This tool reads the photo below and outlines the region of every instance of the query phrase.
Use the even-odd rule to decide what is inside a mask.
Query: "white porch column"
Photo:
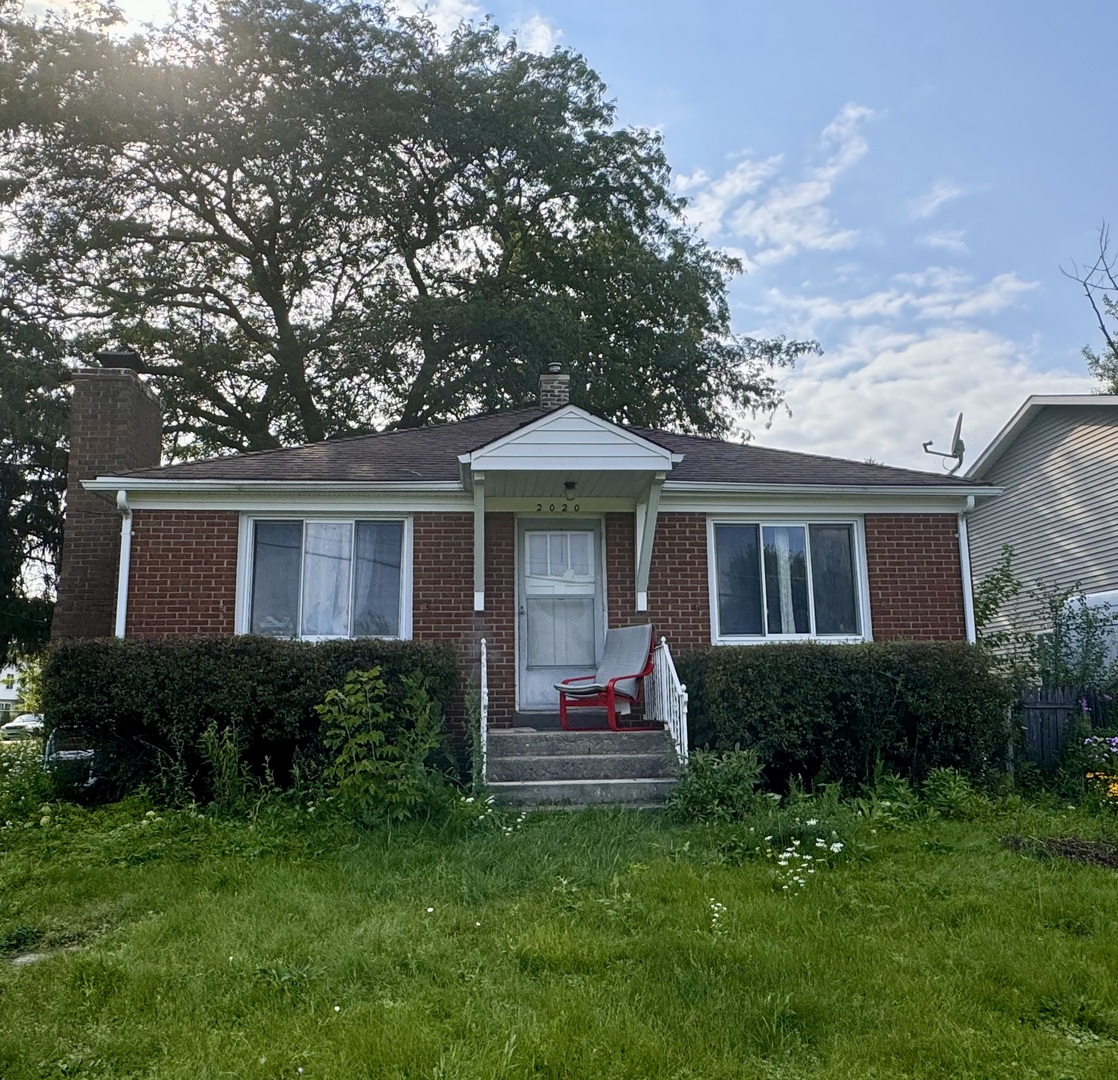
[[[473,554],[474,558],[474,612],[485,611],[485,477],[483,473],[476,473],[472,476],[474,500]]]
[[[657,473],[651,483],[644,499],[638,502],[636,509],[635,532],[637,548],[636,553],[636,611],[648,611],[648,599],[647,595],[651,561],[661,489],[665,478],[665,473]]]

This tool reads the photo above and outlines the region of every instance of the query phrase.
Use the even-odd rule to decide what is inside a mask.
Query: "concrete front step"
[[[544,754],[505,756],[490,756],[488,763],[489,782],[516,781],[640,779],[670,778],[675,771],[673,757],[668,755],[666,746],[654,753],[620,753]]]
[[[488,786],[498,801],[506,804],[541,807],[552,806],[581,806],[605,804],[649,806],[662,804],[676,781],[670,778],[651,778],[645,779],[577,780],[555,780],[528,782],[494,782]]]
[[[488,733],[488,754],[490,759],[523,756],[562,755],[590,755],[643,754],[671,752],[671,744],[665,731],[627,732],[593,731],[578,732],[540,731],[513,728],[509,729],[490,729]]]

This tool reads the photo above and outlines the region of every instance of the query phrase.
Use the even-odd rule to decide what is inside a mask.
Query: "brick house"
[[[75,372],[66,540],[54,636],[258,633],[309,638],[363,635],[452,640],[470,657],[487,638],[493,715],[498,723],[521,711],[554,709],[556,679],[592,668],[606,627],[651,621],[678,651],[720,644],[794,640],[974,639],[965,516],[977,496],[996,491],[973,480],[617,425],[567,404],[568,376],[553,370],[541,377],[540,406],[441,425],[159,467],[160,405],[134,371],[112,367]]]

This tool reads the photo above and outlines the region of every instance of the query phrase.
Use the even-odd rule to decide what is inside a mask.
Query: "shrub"
[[[755,791],[762,778],[762,767],[754,751],[734,749],[723,753],[697,750],[691,754],[689,762],[669,796],[669,808],[680,819],[701,822],[727,822],[740,820],[756,811],[763,796]]]
[[[363,671],[350,671],[341,690],[329,690],[324,703],[315,706],[323,726],[323,741],[334,754],[334,761],[326,770],[326,779],[335,783],[341,809],[359,818],[386,818],[392,821],[404,821],[431,807],[445,789],[442,776],[431,765],[431,758],[442,742],[442,718],[437,704],[430,698],[424,677],[412,673],[401,676],[404,692],[402,710],[394,716],[384,705],[388,690],[378,667]]]
[[[46,653],[43,674],[43,703],[48,729],[62,727],[98,751],[98,769],[109,791],[122,792],[144,785],[157,794],[209,801],[228,780],[212,738],[207,746],[206,731],[234,733],[240,758],[251,774],[262,781],[269,770],[280,788],[289,786],[295,773],[308,780],[320,775],[326,759],[316,707],[329,691],[342,687],[347,671],[380,667],[387,686],[385,707],[395,715],[404,708],[407,691],[402,675],[424,675],[432,698],[449,703],[456,699],[457,661],[450,645],[370,639],[311,643],[247,636],[213,638],[183,637],[154,640],[93,639],[57,642]]]
[[[43,768],[43,745],[37,738],[24,741],[0,744],[0,829],[9,822],[20,823],[37,817],[42,804],[53,797],[54,789],[50,777]]]
[[[956,770],[949,768],[938,768],[930,771],[924,782],[921,793],[924,800],[932,810],[946,818],[965,819],[972,817],[980,807],[981,801],[973,789],[968,779]]]
[[[1003,752],[1007,737],[1007,712],[1013,697],[1008,685],[991,671],[988,659],[980,650],[962,644],[905,642],[841,646],[810,643],[718,648],[681,657],[678,668],[690,694],[689,722],[692,745],[723,749],[739,745],[756,749],[770,786],[785,787],[791,778],[842,780],[849,788],[870,778],[877,767],[919,783],[934,768],[955,768],[970,777],[981,776]]]

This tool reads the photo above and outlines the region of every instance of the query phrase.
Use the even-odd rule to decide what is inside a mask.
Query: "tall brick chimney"
[[[557,363],[553,363],[548,366],[547,372],[540,376],[538,385],[539,407],[546,409],[552,409],[567,405],[569,401],[570,391],[570,375],[561,371],[561,366]]]
[[[161,463],[161,410],[159,400],[132,369],[140,358],[133,352],[96,354],[102,368],[76,370],[73,375],[64,540],[57,601],[52,623],[52,638],[110,636],[114,631],[121,516],[113,502],[86,491],[79,482],[100,475],[120,475]]]

